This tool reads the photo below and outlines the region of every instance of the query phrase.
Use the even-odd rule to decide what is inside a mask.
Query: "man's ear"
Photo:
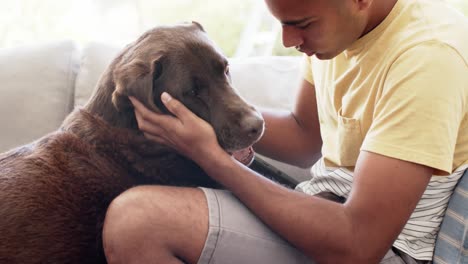
[[[127,96],[133,96],[145,105],[147,108],[156,112],[161,112],[154,103],[153,98],[154,98],[153,89],[154,82],[163,74],[162,56],[159,56],[149,63],[141,60],[135,59],[123,65],[117,65],[113,73],[116,86],[112,96],[112,101],[114,105],[119,111],[123,111],[133,109],[133,106]]]

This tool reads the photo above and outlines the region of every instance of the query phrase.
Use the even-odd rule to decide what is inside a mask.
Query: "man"
[[[310,165],[314,153],[321,149],[322,157],[312,168],[313,179],[300,184],[295,191],[277,185],[251,171],[221,149],[212,128],[167,94],[163,94],[162,100],[175,117],[161,116],[150,112],[132,98],[139,125],[147,137],[171,146],[196,162],[213,178],[225,186],[230,192],[216,190],[149,186],[135,188],[118,197],[110,206],[104,228],[104,246],[109,263],[415,263],[431,260],[437,231],[454,187],[468,163],[468,24],[465,18],[437,0],[265,0],[271,12],[282,24],[283,42],[286,47],[295,47],[307,55],[304,70],[304,80],[293,113],[263,113],[268,129],[256,147],[257,151],[273,158],[306,167]],[[331,192],[348,200],[343,204],[312,196],[321,192]]]

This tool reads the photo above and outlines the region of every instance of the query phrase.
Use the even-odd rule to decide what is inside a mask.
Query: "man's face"
[[[367,19],[364,11],[362,11],[354,0],[265,0],[270,11],[282,24],[282,31],[283,45],[286,47],[296,47],[300,51],[310,56],[315,55],[320,59],[331,59],[341,53],[358,39],[362,35],[365,28]]]

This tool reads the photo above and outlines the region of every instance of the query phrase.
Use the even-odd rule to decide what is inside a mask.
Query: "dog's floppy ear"
[[[118,65],[114,71],[115,90],[112,95],[112,101],[115,107],[120,111],[131,110],[133,107],[127,96],[132,96],[136,98],[141,102],[149,109],[156,112],[161,112],[154,103],[153,85],[154,81],[162,75],[163,69],[162,63],[163,59],[163,56],[158,56],[150,62],[138,59],[134,59],[127,63]]]
[[[192,20],[192,24],[193,24],[202,31],[205,32],[205,31],[203,27],[199,22],[193,21]]]
[[[170,113],[161,100],[161,95],[165,90],[165,88],[163,84],[165,80],[162,80],[161,76],[164,70],[162,60],[159,60],[154,62],[153,81],[152,85],[153,95],[153,99],[156,106],[159,110],[161,112],[166,114],[170,114]]]

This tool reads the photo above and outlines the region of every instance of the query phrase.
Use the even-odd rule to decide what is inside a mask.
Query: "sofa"
[[[28,143],[58,128],[68,113],[86,102],[104,69],[122,47],[99,43],[91,43],[79,48],[72,40],[65,40],[48,43],[4,49],[0,49],[0,148],[0,152]],[[264,108],[285,109],[292,108],[300,78],[300,65],[301,57],[272,57],[234,58],[230,59],[230,68],[234,86],[247,101]],[[465,173],[450,203],[448,213],[443,222],[441,235],[438,239],[434,263],[468,263],[468,177]],[[309,170],[293,166],[262,157],[266,161],[287,174],[297,183],[311,177]]]

